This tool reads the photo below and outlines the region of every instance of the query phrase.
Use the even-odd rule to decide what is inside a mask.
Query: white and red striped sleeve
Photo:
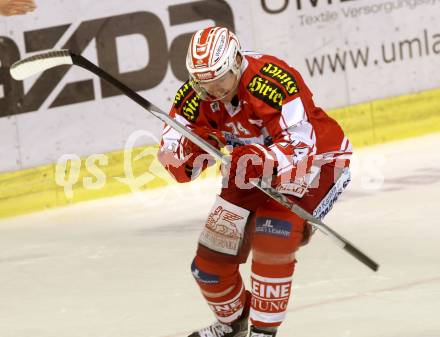
[[[273,138],[273,144],[269,146],[270,150],[275,154],[278,164],[278,173],[280,174],[290,169],[303,159],[316,153],[316,139],[315,132],[312,125],[308,120],[304,105],[299,95],[297,97],[283,105],[281,112],[276,114],[269,128]]]

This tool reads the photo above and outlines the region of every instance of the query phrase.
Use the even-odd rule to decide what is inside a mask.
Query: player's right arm
[[[177,182],[182,183],[191,181],[198,177],[203,170],[215,162],[212,158],[196,145],[189,141],[181,134],[166,124],[163,130],[162,137],[158,154],[158,159],[165,168],[174,178]],[[171,117],[188,128],[203,138],[207,138],[210,130],[208,129],[200,116],[200,111],[201,101],[192,88],[188,80],[182,86],[178,91],[175,97],[170,113]]]

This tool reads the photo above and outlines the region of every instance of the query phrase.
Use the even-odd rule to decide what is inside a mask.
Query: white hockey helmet
[[[236,76],[237,81],[236,86],[241,75],[240,70],[240,63],[236,56],[241,54],[240,44],[237,37],[229,29],[222,27],[210,27],[198,31],[193,34],[188,50],[186,61],[186,66],[189,73],[192,84],[197,93],[202,99],[213,100],[218,100],[223,97],[213,97],[203,88],[203,84],[212,83],[230,72]]]

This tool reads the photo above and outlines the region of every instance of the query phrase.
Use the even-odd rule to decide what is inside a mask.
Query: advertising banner
[[[439,87],[440,49],[440,0],[293,0],[229,1],[217,0],[183,1],[108,0],[48,1],[40,0],[34,12],[21,16],[0,17],[0,172],[12,171],[55,162],[64,154],[83,156],[122,149],[130,135],[137,130],[147,130],[149,136],[143,137],[136,145],[157,143],[162,127],[161,123],[106,83],[78,67],[61,66],[22,82],[14,81],[9,74],[9,66],[19,59],[49,50],[66,48],[82,54],[163,109],[168,110],[176,91],[186,79],[185,56],[190,35],[196,30],[211,25],[224,25],[235,31],[241,40],[244,49],[272,54],[286,61],[299,70],[314,93],[317,104],[328,109]]]

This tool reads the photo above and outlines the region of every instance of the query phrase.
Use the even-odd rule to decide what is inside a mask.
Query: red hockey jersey
[[[203,101],[198,97],[187,80],[178,91],[169,115],[186,126],[205,126],[222,131],[228,143],[233,146],[256,143],[268,146],[274,153],[278,162],[278,174],[281,175],[287,171],[295,169],[297,164],[305,158],[324,158],[327,163],[338,159],[349,160],[351,153],[351,146],[339,125],[320,108],[315,106],[311,92],[304,82],[300,73],[284,62],[272,56],[245,52],[242,64],[242,73],[237,93],[238,100],[234,106],[230,103]],[[180,182],[191,181],[195,176],[189,177],[182,166],[177,164],[183,160],[182,135],[168,126],[164,127],[159,153],[159,159],[167,170]],[[288,193],[287,189],[280,188],[279,191]]]

